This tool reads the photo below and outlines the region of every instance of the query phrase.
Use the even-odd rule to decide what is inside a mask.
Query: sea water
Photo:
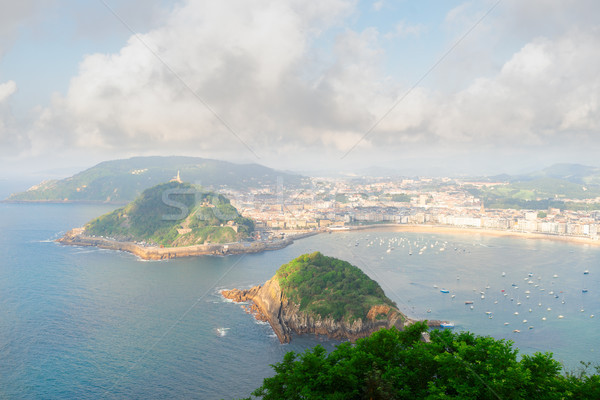
[[[269,365],[280,361],[287,351],[302,351],[319,343],[331,351],[338,342],[310,336],[294,337],[291,344],[281,345],[268,325],[256,322],[240,305],[222,299],[218,291],[225,288],[248,288],[271,278],[280,265],[304,253],[318,251],[350,261],[379,283],[387,294],[409,317],[453,321],[458,329],[512,340],[522,353],[549,351],[569,369],[577,368],[579,360],[600,362],[597,336],[600,314],[600,248],[579,244],[477,235],[453,235],[368,231],[318,235],[298,241],[285,249],[257,254],[222,257],[203,257],[145,262],[129,254],[98,249],[57,245],[53,240],[66,231],[115,208],[107,205],[55,204],[0,204],[0,398],[185,398],[214,399],[246,396],[274,371]]]

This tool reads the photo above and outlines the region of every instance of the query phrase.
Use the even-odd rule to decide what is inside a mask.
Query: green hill
[[[179,171],[183,180],[200,184],[204,187],[209,187],[216,190],[225,188],[242,189],[264,186],[276,186],[279,178],[287,188],[301,185],[301,176],[278,171],[256,164],[236,164],[222,161],[192,157],[157,157],[138,157],[122,160],[106,161],[66,179],[46,181],[23,192],[12,194],[6,201],[77,201],[123,203],[130,202],[144,190],[173,178]]]
[[[85,234],[93,236],[100,236],[129,241],[144,241],[170,247],[209,243],[229,243],[248,237],[254,228],[253,221],[242,217],[224,196],[208,191],[203,191],[200,187],[186,183],[168,182],[145,190],[136,200],[125,206],[91,221],[85,227]]]
[[[282,293],[292,302],[300,306],[300,311],[315,315],[319,315],[324,318],[331,317],[336,320],[352,320],[360,318],[365,322],[368,313],[373,306],[384,305],[396,309],[395,305],[384,293],[378,283],[371,279],[357,267],[345,261],[331,257],[325,256],[319,252],[305,254],[280,267],[276,274]],[[384,314],[377,317],[384,319],[388,316]]]

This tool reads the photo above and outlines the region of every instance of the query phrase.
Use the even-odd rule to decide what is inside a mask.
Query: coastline
[[[434,233],[447,234],[459,234],[470,235],[477,234],[489,236],[500,237],[508,236],[534,240],[541,239],[581,244],[586,244],[594,246],[600,246],[600,240],[594,239],[589,237],[562,235],[506,230],[497,230],[482,228],[474,228],[458,227],[443,225],[431,225],[421,224],[417,225],[409,224],[379,224],[375,225],[368,225],[353,227],[349,227],[349,229],[342,229],[328,230],[332,233],[357,231],[360,230],[372,230],[394,232]]]
[[[255,253],[281,249],[290,245],[296,240],[323,233],[329,233],[352,232],[365,230],[374,231],[451,234],[468,235],[482,235],[496,237],[512,237],[533,240],[547,240],[596,246],[600,246],[600,240],[585,237],[514,231],[508,230],[497,230],[481,228],[470,228],[439,225],[379,224],[369,225],[312,231],[290,235],[284,239],[268,242],[240,242],[221,244],[212,244],[181,247],[169,247],[147,246],[141,245],[135,242],[126,242],[104,238],[86,236],[83,228],[74,228],[56,241],[64,245],[84,246],[128,252],[144,260],[162,260],[174,258],[208,255],[218,256],[238,254]]]
[[[208,255],[218,256],[238,254],[255,253],[280,249],[292,244],[294,240],[318,234],[319,231],[308,232],[280,240],[271,242],[240,242],[221,244],[215,244],[199,245],[180,247],[170,247],[144,246],[134,242],[125,242],[105,238],[85,236],[83,228],[75,228],[68,232],[62,237],[56,240],[59,244],[68,245],[90,247],[95,247],[112,250],[128,252],[144,260],[164,260],[174,258]]]

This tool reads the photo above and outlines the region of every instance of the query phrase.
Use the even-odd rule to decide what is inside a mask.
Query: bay
[[[0,204],[0,398],[187,398],[214,399],[246,396],[273,372],[269,365],[280,361],[287,350],[302,351],[319,343],[331,351],[338,342],[309,336],[295,337],[291,344],[281,346],[268,325],[258,323],[238,305],[223,300],[217,292],[224,288],[247,288],[269,279],[280,265],[304,253],[318,251],[350,261],[380,283],[387,295],[410,317],[453,321],[457,329],[512,340],[522,353],[550,351],[569,369],[576,368],[580,360],[599,363],[597,333],[600,315],[599,304],[600,248],[585,245],[478,235],[450,235],[369,231],[318,235],[300,240],[285,249],[258,254],[222,257],[201,257],[144,263],[129,254],[89,248],[61,246],[52,241],[62,233],[114,208],[106,205],[57,204]]]

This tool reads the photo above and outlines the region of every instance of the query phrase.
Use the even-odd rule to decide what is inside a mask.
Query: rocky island
[[[353,340],[368,336],[379,329],[395,327],[401,330],[405,326],[414,322],[399,311],[395,303],[386,296],[378,283],[371,279],[357,267],[345,261],[316,252],[301,256],[281,266],[274,276],[264,284],[247,290],[225,290],[221,292],[223,296],[236,302],[253,302],[249,310],[258,320],[268,321],[282,344],[290,342],[292,333],[325,335],[331,338]]]

